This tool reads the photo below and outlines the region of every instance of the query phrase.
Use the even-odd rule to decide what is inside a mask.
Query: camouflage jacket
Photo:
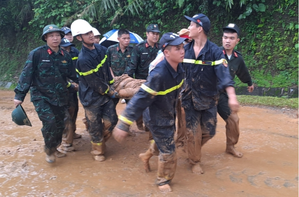
[[[135,46],[133,49],[131,56],[131,60],[127,68],[126,69],[125,73],[132,77],[133,77],[135,73],[135,79],[146,79],[148,75],[149,65],[155,58],[159,49],[157,42],[154,47],[152,47],[146,42],[148,41],[143,41]]]
[[[15,91],[15,99],[23,101],[30,87],[31,97],[31,101],[43,99],[53,105],[58,106],[62,106],[67,105],[68,95],[68,88],[71,88],[73,86],[67,82],[67,77],[77,82],[76,74],[72,68],[72,60],[70,54],[64,50],[60,48],[57,54],[46,45],[43,46],[39,47],[30,52],[22,72],[19,79],[17,86],[14,91]]]
[[[125,71],[126,67],[127,67],[131,57],[132,49],[133,51],[133,46],[130,46],[130,45],[125,49],[124,54],[121,50],[118,43],[114,45],[110,46],[107,51],[107,60],[108,66],[112,69],[114,76],[121,76]]]

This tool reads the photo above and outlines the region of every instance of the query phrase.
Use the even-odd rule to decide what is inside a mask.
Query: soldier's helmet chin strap
[[[82,34],[80,34],[81,40],[82,38],[82,43],[83,43],[89,47],[90,47],[90,48],[94,46],[94,43],[90,44],[87,44],[84,40],[82,36]]]

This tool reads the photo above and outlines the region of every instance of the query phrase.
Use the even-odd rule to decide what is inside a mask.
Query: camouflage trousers
[[[44,147],[45,153],[49,155],[55,152],[57,147],[61,144],[62,136],[64,128],[64,123],[65,111],[67,106],[56,106],[52,105],[46,101],[41,99],[42,100],[33,101],[33,104],[40,120],[41,120],[43,126],[41,130],[42,132],[45,144],[45,149]]]

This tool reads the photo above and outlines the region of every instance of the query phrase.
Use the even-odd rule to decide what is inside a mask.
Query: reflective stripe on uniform
[[[183,63],[199,64],[200,65],[209,65],[213,66],[218,65],[225,63],[227,63],[226,59],[222,59],[214,61],[205,61],[190,59],[183,59]]]
[[[107,58],[107,56],[106,54],[103,60],[102,60],[100,64],[99,63],[95,69],[92,69],[86,72],[79,72],[79,71],[77,68],[76,71],[77,73],[82,76],[85,76],[98,72],[98,71],[102,66],[105,62]]]
[[[98,143],[95,143],[91,141],[91,144],[94,145],[101,146],[102,144],[102,142]]]
[[[113,84],[114,83],[114,79],[113,78],[110,82],[109,80],[109,84]]]
[[[77,60],[79,58],[77,57],[73,57],[72,60]]]
[[[68,88],[72,85],[70,84],[72,83],[68,82],[67,87]]]
[[[118,118],[120,118],[118,119],[124,122],[129,125],[130,125],[134,122],[132,121],[131,121],[125,117],[121,115],[120,114]]]
[[[155,91],[143,84],[141,86],[142,89],[151,94],[156,96],[157,95],[165,95],[177,89],[179,89],[182,85],[184,81],[184,79],[180,82],[181,83],[168,89],[164,91],[155,92],[157,91]]]

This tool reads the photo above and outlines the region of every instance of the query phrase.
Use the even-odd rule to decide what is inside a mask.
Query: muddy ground
[[[218,196],[243,197],[260,197],[264,196],[271,197],[279,196],[298,197],[298,125],[297,112],[294,110],[265,108],[242,106],[239,113],[241,134],[237,149],[245,153],[243,158],[236,158],[225,153],[225,123],[219,116],[216,136],[207,143],[203,148],[202,166],[205,171],[203,175],[192,174],[184,152],[179,148],[178,153],[178,164],[176,173],[172,183],[173,192],[167,195],[161,194],[154,184],[157,170],[157,157],[153,157],[150,162],[153,172],[145,173],[141,162],[137,156],[148,148],[148,134],[140,132],[127,138],[124,144],[118,144],[112,137],[107,144],[106,161],[101,163],[94,161],[89,153],[91,145],[88,133],[84,130],[84,126],[81,120],[85,114],[81,105],[77,122],[77,133],[82,134],[83,138],[75,140],[76,152],[68,153],[67,157],[58,159],[55,164],[48,164],[45,160],[45,155],[43,151],[43,138],[40,130],[41,125],[28,94],[23,105],[30,119],[33,126],[18,126],[11,121],[11,113],[13,109],[13,91],[0,91],[0,196],[121,196],[125,197],[146,196],[180,196],[213,197]],[[118,104],[117,109],[120,113],[126,104]],[[133,130],[137,130],[134,125]]]

